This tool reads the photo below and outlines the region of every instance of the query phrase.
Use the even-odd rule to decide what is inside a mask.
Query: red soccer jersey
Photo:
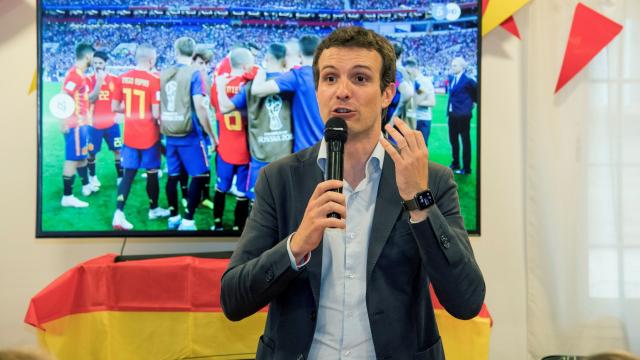
[[[249,163],[250,159],[250,155],[248,146],[246,129],[247,125],[247,119],[246,112],[242,112],[235,110],[226,114],[221,114],[216,111],[216,119],[219,124],[219,143],[217,150],[224,161],[231,164],[240,165]],[[247,82],[243,75],[230,78],[226,88],[227,95],[231,98],[239,92],[242,85]],[[217,92],[215,86],[212,88],[211,99],[217,98]]]
[[[92,120],[93,118],[92,126],[97,129],[105,129],[115,125],[115,114],[112,110],[112,101],[116,92],[118,92],[120,87],[120,81],[118,77],[110,74],[106,74],[104,81],[99,91],[98,98],[92,106]],[[96,75],[94,74],[88,78],[91,93],[94,91],[97,81]]]
[[[147,71],[134,69],[125,73],[120,76],[120,89],[114,93],[114,100],[119,101],[124,101],[124,112],[125,116],[124,127],[124,144],[132,148],[141,149],[146,149],[156,144],[159,140],[160,133],[158,124],[152,115],[152,105],[159,104],[160,94],[160,80],[158,76]]]
[[[82,71],[73,66],[67,73],[64,80],[62,90],[73,98],[75,107],[73,115],[66,120],[66,123],[69,128],[74,128],[83,125],[88,125],[90,120],[89,105],[89,86],[87,78]]]

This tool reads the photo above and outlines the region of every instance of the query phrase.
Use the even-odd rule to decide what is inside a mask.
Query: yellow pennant
[[[35,69],[33,75],[32,79],[28,92],[29,95],[35,91],[37,86],[37,72]]]
[[[482,35],[484,36],[511,16],[518,10],[531,0],[490,0],[482,18]]]

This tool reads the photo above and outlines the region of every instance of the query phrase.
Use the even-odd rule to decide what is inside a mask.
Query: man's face
[[[462,65],[459,61],[453,60],[451,64],[451,70],[453,74],[459,74],[462,70]]]
[[[376,51],[359,48],[345,48],[338,47],[326,49],[322,53],[318,62],[319,79],[318,80],[317,97],[321,116],[324,122],[333,117],[340,117],[346,120],[350,139],[371,136],[378,136],[381,128],[381,110],[389,105],[395,93],[395,86],[391,83],[381,94],[380,87],[380,73],[382,65],[382,58]]]
[[[88,54],[87,52],[83,59],[85,64],[87,68],[92,66],[93,56],[93,52],[89,52]]]
[[[197,69],[201,71],[205,71],[206,69],[206,64],[204,60],[202,58],[198,57],[194,60],[194,64]]]
[[[105,70],[106,66],[106,62],[102,59],[98,57],[94,57],[93,60],[93,66],[95,70]]]

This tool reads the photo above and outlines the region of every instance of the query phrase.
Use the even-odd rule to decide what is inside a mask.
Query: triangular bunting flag
[[[515,36],[519,39],[521,39],[518,27],[513,16],[510,16],[509,18],[504,21],[501,25],[504,29]],[[489,0],[483,0],[482,3],[482,13],[484,17],[484,15],[489,2]]]
[[[518,27],[513,16],[511,16],[501,24],[501,27],[519,39],[521,39]]]
[[[483,0],[483,7],[487,6],[482,18],[482,35],[485,35],[496,27],[504,22],[523,6],[531,0],[492,0],[488,6],[488,0]]]
[[[594,10],[578,2],[575,12],[561,69],[556,86],[555,94],[579,72],[606,46],[619,34],[623,26],[602,15]]]

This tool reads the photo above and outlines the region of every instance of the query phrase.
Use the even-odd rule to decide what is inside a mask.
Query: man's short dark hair
[[[83,58],[88,54],[94,53],[94,49],[92,45],[88,43],[80,43],[76,46],[75,50],[76,60],[79,60]]]
[[[403,52],[403,48],[401,44],[398,42],[393,42],[393,47],[395,54],[396,58],[400,58]]]
[[[99,58],[103,60],[105,62],[107,62],[109,58],[107,53],[103,51],[96,51],[93,56],[95,57],[93,58]]]
[[[194,61],[198,59],[198,58],[202,59],[205,63],[209,63],[213,57],[213,52],[210,50],[206,48],[202,47],[196,47],[196,49],[192,57]]]
[[[313,68],[315,87],[318,88],[319,70],[318,66],[319,59],[323,51],[332,48],[358,48],[375,51],[382,57],[382,64],[380,72],[380,88],[382,93],[391,84],[395,83],[396,67],[396,59],[393,47],[387,39],[373,31],[357,26],[340,28],[334,31],[319,44],[313,62]]]
[[[406,67],[416,67],[418,66],[418,62],[416,58],[412,57],[411,57],[407,59],[403,62],[403,65]]]
[[[260,51],[260,47],[255,43],[250,41],[247,41],[243,43],[242,46],[243,47],[250,50]]]
[[[320,38],[315,35],[303,35],[299,40],[299,44],[302,55],[308,57],[314,56],[315,53],[320,42]]]
[[[268,53],[272,55],[276,60],[282,60],[285,58],[287,50],[285,45],[281,43],[272,43],[268,48]]]

